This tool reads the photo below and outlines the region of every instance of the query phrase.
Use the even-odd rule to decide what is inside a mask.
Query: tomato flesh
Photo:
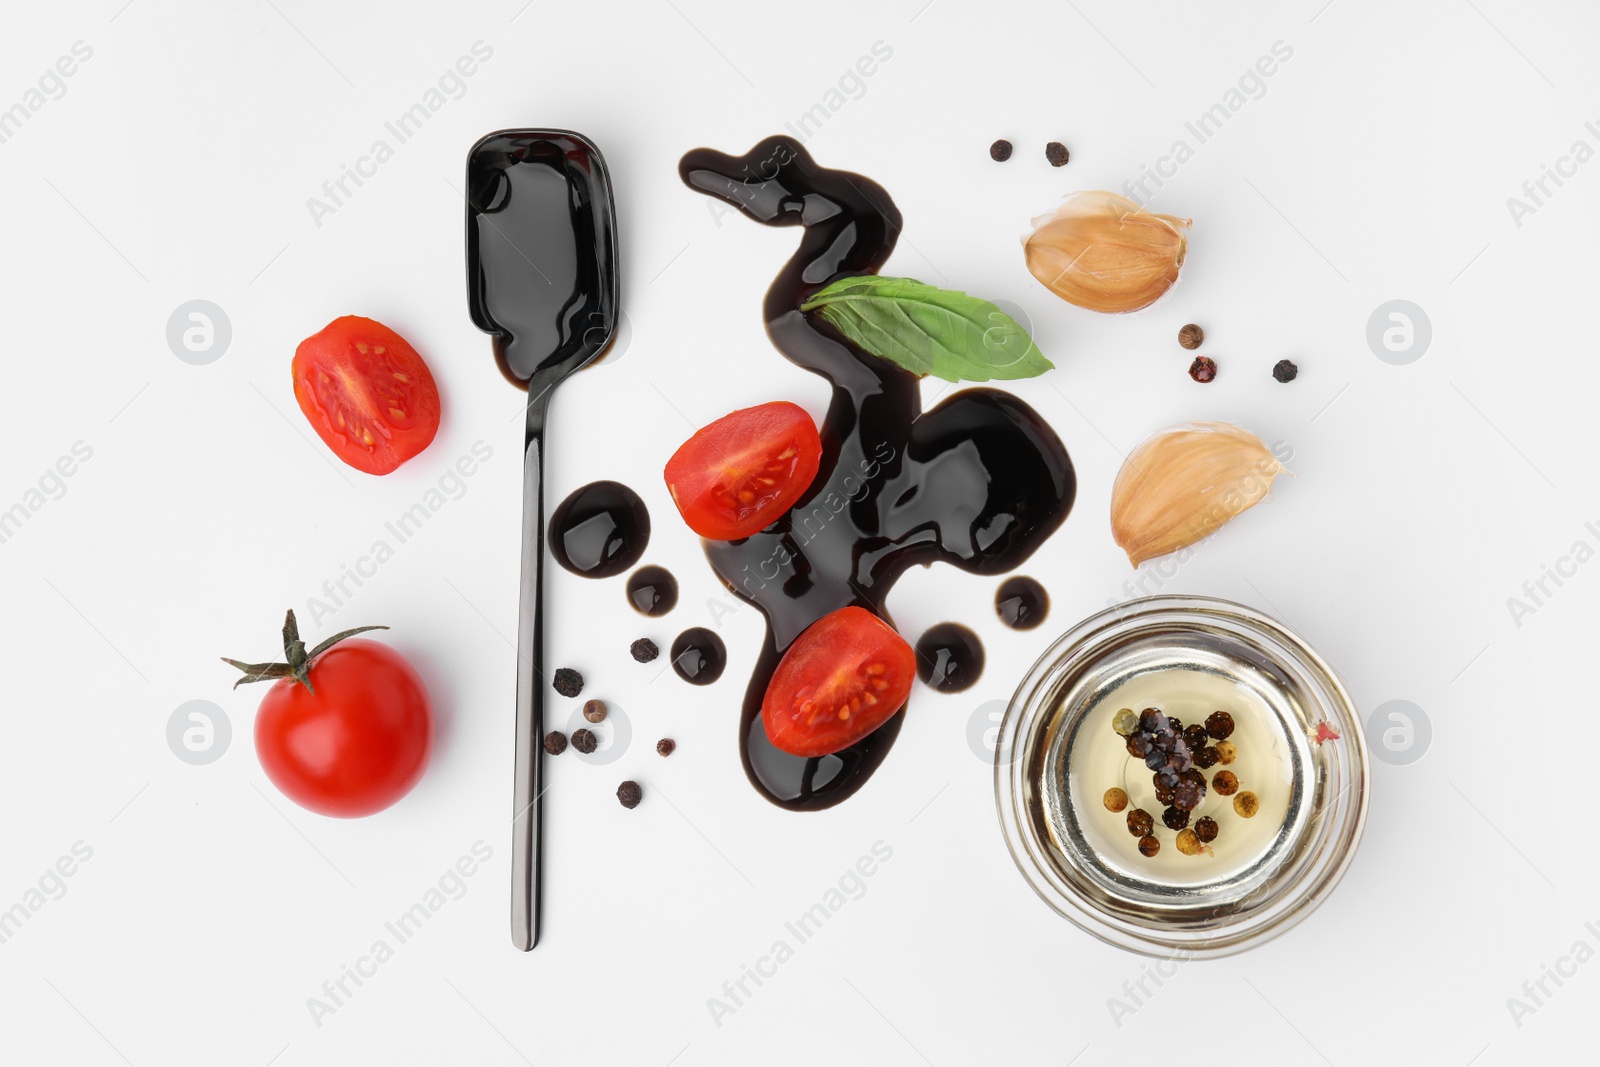
[[[763,727],[774,746],[795,756],[815,757],[840,751],[876,730],[905,704],[915,675],[915,652],[892,627],[870,612],[853,605],[828,614],[804,631],[785,653],[767,687],[762,706]]]
[[[793,403],[778,401],[732,412],[699,430],[673,454],[663,472],[674,501],[686,523],[700,536],[713,540],[735,540],[755,534],[781,517],[809,488],[819,469],[822,448],[819,435],[810,415]]]
[[[343,316],[298,346],[291,366],[297,404],[321,439],[344,463],[369,474],[386,475],[427,447],[436,434],[440,421],[440,400],[437,386],[425,362],[410,344],[382,323],[356,316]]]
[[[268,691],[257,712],[254,734],[258,757],[267,776],[284,795],[302,807],[327,816],[350,818],[369,815],[387,808],[409,792],[426,768],[434,733],[431,705],[422,679],[398,651],[378,642],[352,637],[314,659],[308,674],[314,692],[292,679],[278,680]]]

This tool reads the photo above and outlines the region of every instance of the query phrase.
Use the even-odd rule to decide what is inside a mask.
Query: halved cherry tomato
[[[840,751],[877,729],[905,704],[915,676],[915,654],[911,646],[892,628],[869,611],[853,606],[832,612],[811,625],[786,651],[767,687],[762,706],[763,725],[774,746],[793,755],[811,757]]]
[[[301,410],[324,443],[345,463],[368,474],[387,474],[429,446],[440,424],[440,400],[437,387],[425,362],[409,343],[383,324],[357,316],[343,316],[298,345],[292,364],[294,391]]]
[[[711,540],[735,540],[753,535],[780,518],[809,488],[820,465],[821,443],[815,424],[805,411],[793,403],[778,401],[732,412],[696,432],[669,460],[664,470],[665,481],[685,522],[698,534]]]

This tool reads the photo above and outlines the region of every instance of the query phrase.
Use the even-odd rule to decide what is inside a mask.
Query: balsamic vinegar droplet
[[[558,506],[550,519],[548,537],[553,557],[566,569],[583,577],[602,578],[619,574],[636,564],[648,544],[650,532],[649,513],[640,497],[625,485],[611,481],[599,481],[584,486],[573,492]]]
[[[670,653],[672,665],[677,674],[686,681],[696,685],[708,685],[720,678],[726,665],[726,648],[721,639],[713,632],[702,627],[695,627],[681,633],[673,642]]]
[[[957,623],[947,622],[930,627],[915,644],[917,672],[920,679],[937,692],[958,692],[969,688],[977,681],[984,667],[985,655],[981,641],[972,630]]]
[[[1032,578],[1022,576],[1010,577],[1000,586],[996,596],[996,611],[1005,624],[1016,630],[1031,630],[1043,622],[1049,611],[1049,597],[1043,586]]]
[[[664,568],[652,565],[641,568],[630,575],[626,588],[628,602],[640,613],[653,618],[667,614],[676,606],[678,599],[678,585],[673,575]]]

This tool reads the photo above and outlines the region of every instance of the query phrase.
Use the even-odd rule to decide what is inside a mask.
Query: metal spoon
[[[561,130],[517,129],[490,133],[470,150],[467,162],[467,265],[470,314],[478,327],[492,335],[496,360],[509,380],[527,390],[514,784],[512,938],[519,950],[532,950],[540,934],[544,704],[542,567],[545,523],[541,490],[543,437],[550,396],[560,382],[603,352],[615,329],[619,309],[615,210],[607,169],[598,148],[580,134]]]

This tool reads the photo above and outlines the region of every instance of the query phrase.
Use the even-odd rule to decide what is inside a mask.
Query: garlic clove
[[[1266,497],[1276,476],[1288,471],[1258,436],[1224,422],[1198,422],[1174,426],[1152,436],[1127,457],[1113,484],[1110,521],[1114,538],[1134,566],[1197,543]]]
[[[1146,212],[1128,198],[1108,191],[1084,191],[1069,194],[1055,213],[1033,219],[1034,231],[1023,240],[1028,270],[1053,293],[1076,306],[1107,313],[1132,312],[1149,306],[1166,294],[1176,282],[1185,258],[1191,220]]]

